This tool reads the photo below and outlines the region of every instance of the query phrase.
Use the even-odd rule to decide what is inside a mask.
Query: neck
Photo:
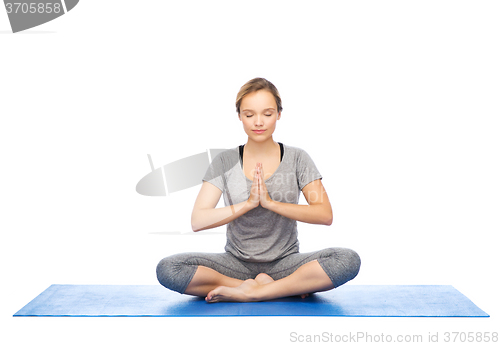
[[[272,136],[263,142],[257,142],[249,138],[245,146],[245,152],[255,157],[269,156],[275,153],[276,147],[280,145],[272,139]]]

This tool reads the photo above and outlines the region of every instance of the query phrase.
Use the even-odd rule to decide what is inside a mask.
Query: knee
[[[358,273],[361,265],[361,261],[360,257],[357,252],[348,248],[344,248],[335,247],[326,249],[325,257],[332,258],[340,262],[346,267],[352,268],[354,272]]]
[[[349,268],[349,271],[352,277],[349,279],[351,280],[357,276],[359,272],[361,264],[361,259],[358,253],[354,250],[345,248],[342,252],[343,252],[342,256],[343,258],[344,264],[346,268]]]
[[[327,256],[334,262],[331,262],[331,270],[330,277],[336,286],[337,287],[355,278],[358,274],[360,269],[361,263],[360,257],[356,251],[346,248],[328,248],[327,251]]]
[[[164,258],[157,264],[156,271],[157,278],[160,284],[165,287],[183,294],[184,282],[181,282],[184,277],[185,266],[181,261],[177,260],[175,255]]]
[[[171,278],[173,274],[172,271],[173,264],[170,258],[166,257],[167,258],[164,258],[157,264],[156,271],[157,278],[160,284],[168,288],[169,288],[169,278]]]

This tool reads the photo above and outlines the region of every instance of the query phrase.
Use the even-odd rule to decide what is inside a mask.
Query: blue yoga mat
[[[208,303],[202,298],[183,295],[169,290],[159,285],[52,285],[13,316],[170,316],[174,317],[187,316],[329,316],[416,317],[490,317],[452,286],[444,285],[345,285],[331,291],[316,293],[304,298],[292,297],[263,302],[241,303],[230,302]]]

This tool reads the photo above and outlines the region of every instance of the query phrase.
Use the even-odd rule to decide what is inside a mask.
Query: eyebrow
[[[275,108],[271,107],[272,108],[267,108],[262,111],[267,111],[271,110],[275,111]],[[249,109],[245,109],[240,112],[250,111],[248,112],[253,112],[253,110]]]

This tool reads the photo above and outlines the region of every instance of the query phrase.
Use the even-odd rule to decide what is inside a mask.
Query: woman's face
[[[277,113],[277,106],[273,94],[266,90],[260,90],[249,94],[242,99],[240,106],[240,112],[239,117],[242,122],[245,131],[250,138],[258,142],[263,142],[272,136],[276,126],[276,121],[280,119],[281,113]],[[258,132],[255,130],[260,130],[263,132]]]

